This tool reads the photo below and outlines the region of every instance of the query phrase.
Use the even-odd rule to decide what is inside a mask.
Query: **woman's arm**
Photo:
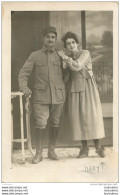
[[[73,71],[78,71],[82,69],[87,63],[89,61],[90,53],[88,50],[84,50],[80,56],[77,60],[73,60],[72,58],[68,57],[66,60],[66,62],[69,68]]]
[[[69,67],[72,71],[78,71],[82,69],[87,63],[90,59],[90,52],[87,50],[83,50],[82,53],[77,60],[74,60],[70,57],[66,56],[64,52],[61,50],[56,51],[58,52],[58,54],[62,59],[64,63],[65,68]]]

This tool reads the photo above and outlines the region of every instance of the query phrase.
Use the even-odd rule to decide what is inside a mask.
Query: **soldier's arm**
[[[26,61],[23,66],[21,70],[20,71],[18,78],[19,86],[20,91],[23,91],[23,93],[31,93],[31,91],[28,87],[28,79],[31,74],[34,67],[35,60],[34,59],[34,53],[32,53]]]

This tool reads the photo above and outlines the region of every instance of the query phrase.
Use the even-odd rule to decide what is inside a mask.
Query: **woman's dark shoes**
[[[36,152],[36,153],[32,161],[32,164],[36,164],[40,162],[41,160],[42,162],[42,153],[40,152]]]
[[[104,148],[105,147],[100,147],[100,148],[96,150],[96,152],[100,157],[104,158],[105,157]]]
[[[88,157],[89,149],[90,148],[81,148],[78,156],[76,157],[79,158],[83,158]]]

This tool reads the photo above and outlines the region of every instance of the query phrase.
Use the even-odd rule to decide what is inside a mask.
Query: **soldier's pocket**
[[[56,91],[55,89],[56,95],[55,93],[56,97],[56,99],[59,103],[59,101],[64,101],[65,99],[65,88],[64,84],[56,84],[55,87]]]
[[[48,74],[48,66],[46,64],[42,63],[36,65],[37,71],[39,74]]]
[[[33,99],[35,102],[39,102],[43,101],[44,103],[46,92],[46,85],[40,85],[42,86],[34,87]]]

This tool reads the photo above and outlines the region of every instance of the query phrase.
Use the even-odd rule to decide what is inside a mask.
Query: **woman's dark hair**
[[[78,37],[75,33],[69,32],[67,32],[62,38],[63,43],[64,41],[64,46],[66,49],[66,40],[69,38],[73,38],[76,42],[78,45],[79,41]]]

